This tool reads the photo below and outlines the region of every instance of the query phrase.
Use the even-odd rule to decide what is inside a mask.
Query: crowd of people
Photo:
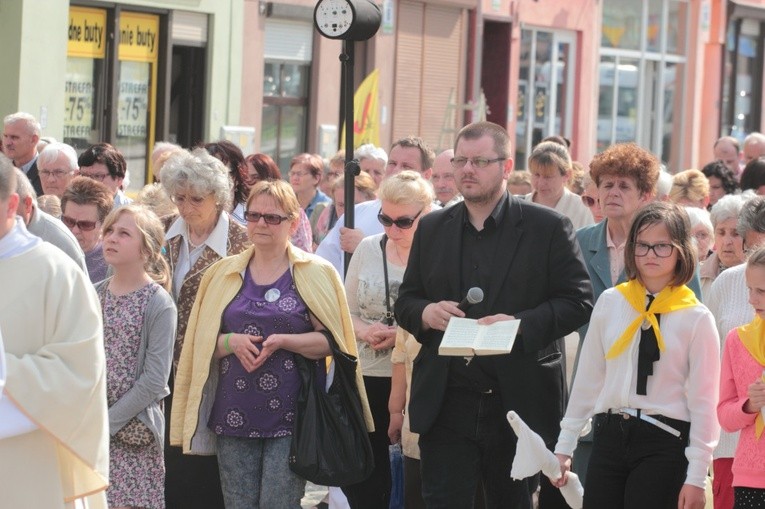
[[[395,140],[389,150],[365,144],[354,152],[361,171],[354,179],[354,204],[345,203],[345,158],[298,154],[281,170],[266,153],[246,154],[225,139],[187,148],[160,141],[150,156],[154,181],[132,194],[125,156],[111,144],[97,143],[78,154],[70,145],[42,138],[39,122],[27,113],[4,117],[0,161],[0,329],[0,491],[9,507],[213,508],[299,508],[307,483],[289,467],[304,362],[323,386],[333,376],[327,360],[334,350],[359,358],[355,384],[374,457],[372,475],[358,483],[334,488],[318,507],[388,509],[394,489],[389,446],[402,444],[404,508],[568,508],[559,490],[574,471],[584,481],[584,508],[705,507],[705,488],[711,481],[714,509],[765,507],[765,423],[765,165],[765,135],[753,133],[743,143],[726,136],[714,143],[715,160],[700,169],[666,169],[653,154],[631,143],[612,145],[585,165],[572,160],[568,139],[553,135],[535,145],[522,172],[515,169],[508,131],[488,121],[469,124],[457,133],[454,147],[437,154],[417,135]],[[454,317],[475,319],[479,325],[521,320],[510,354],[462,357],[438,354],[441,340]],[[518,443],[505,414],[514,410],[559,458],[561,476],[510,479]],[[472,288],[481,288],[484,299],[466,306],[464,298]],[[354,207],[355,227],[344,226],[347,207]]]

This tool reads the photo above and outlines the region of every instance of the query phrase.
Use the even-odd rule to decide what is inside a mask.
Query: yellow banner
[[[378,92],[379,70],[375,68],[359,86],[354,96],[354,149],[364,144],[370,143],[379,147],[379,132],[380,128],[379,117],[379,105]],[[345,145],[345,126],[342,131],[341,144],[342,149]]]
[[[72,6],[69,11],[68,42],[68,48],[67,55],[71,57],[85,57],[102,59],[105,55],[106,33],[106,10]]]
[[[142,62],[156,62],[158,57],[159,35],[159,16],[148,14],[122,11],[120,15],[119,27],[119,39],[118,56],[120,60],[126,60]]]

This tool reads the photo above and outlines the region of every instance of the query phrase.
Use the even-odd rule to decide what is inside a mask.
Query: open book
[[[450,356],[492,355],[507,354],[511,352],[521,320],[514,320],[500,321],[490,325],[479,325],[475,319],[452,317],[449,321],[448,325],[439,348],[439,355]]]

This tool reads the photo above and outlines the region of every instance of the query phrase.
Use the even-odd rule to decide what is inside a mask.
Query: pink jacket
[[[765,435],[758,440],[755,436],[755,419],[757,414],[744,413],[743,407],[748,398],[747,392],[748,386],[762,376],[763,368],[749,353],[741,342],[737,329],[732,329],[726,339],[723,353],[720,386],[720,395],[717,412],[721,427],[726,431],[731,432],[741,430],[740,436],[733,463],[733,486],[765,489]]]

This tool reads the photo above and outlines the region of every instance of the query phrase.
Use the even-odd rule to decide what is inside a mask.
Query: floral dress
[[[103,294],[104,338],[107,372],[107,400],[110,408],[132,388],[136,377],[137,357],[142,338],[141,331],[148,302],[160,287],[155,283],[151,283],[127,295],[115,296],[106,288]],[[126,445],[110,437],[110,460],[109,469],[110,485],[107,491],[107,500],[110,507],[134,506],[150,509],[165,509],[164,488],[165,471],[162,448],[156,442],[144,447]]]

